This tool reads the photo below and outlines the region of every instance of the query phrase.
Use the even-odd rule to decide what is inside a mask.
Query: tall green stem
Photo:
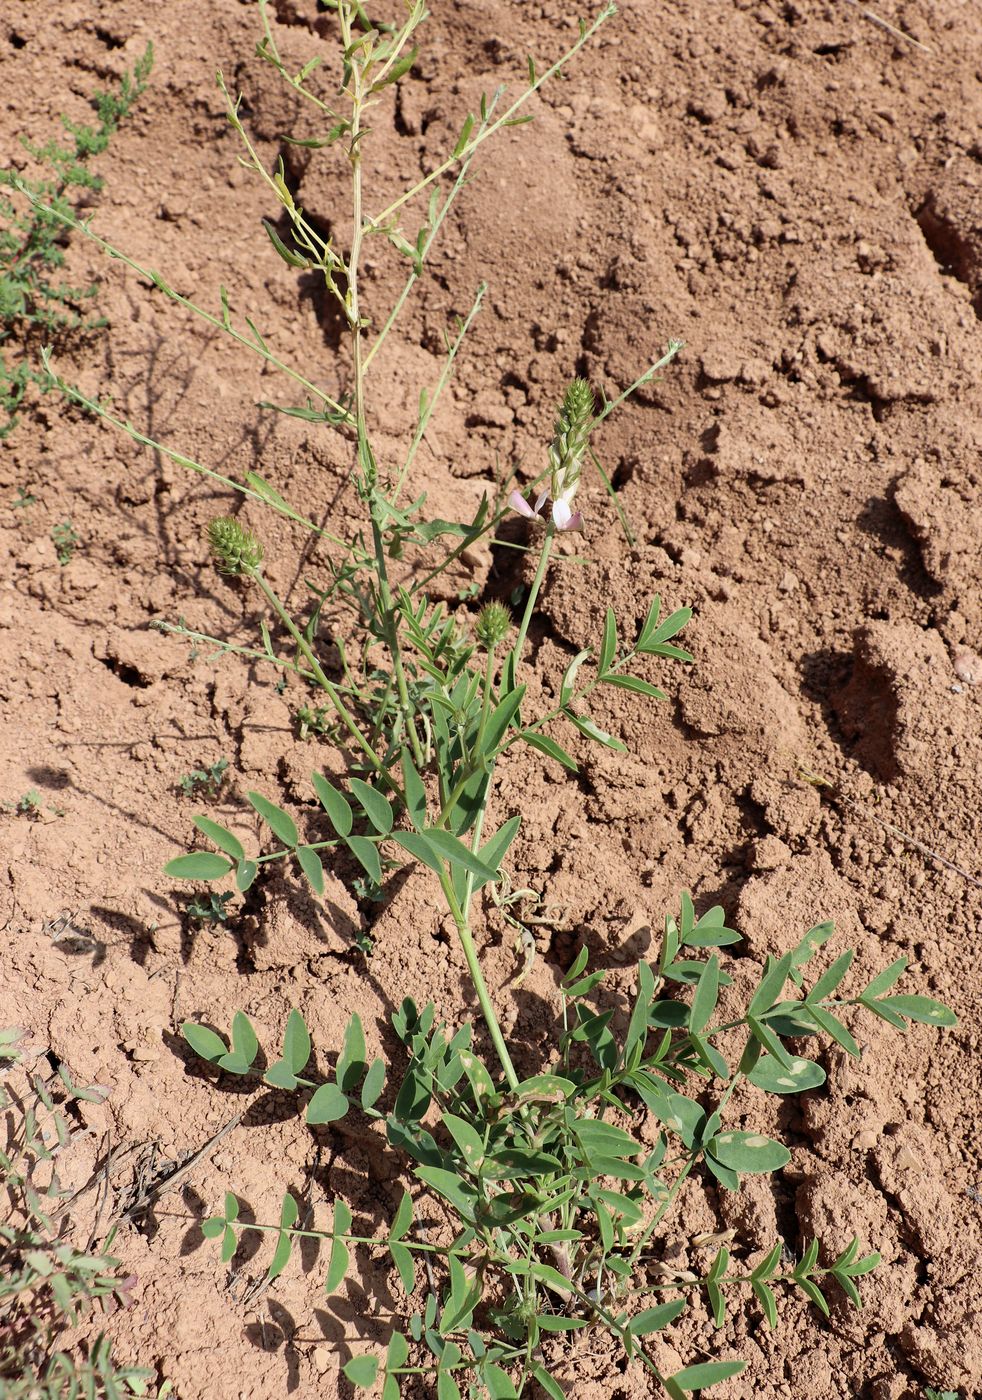
[[[551,522],[547,527],[547,531],[534,580],[528,596],[518,636],[509,658],[511,675],[515,678],[539,592],[546,574],[555,536],[555,527]]]
[[[458,902],[449,876],[443,873],[440,877],[441,886],[455,923],[456,929],[483,1017],[510,1089],[515,1090],[519,1083],[478,959],[476,947],[468,918]]]
[[[375,770],[392,790],[404,800],[401,790],[382,763],[350,713],[337,689],[324,672],[314,652],[272,588],[260,572],[256,570],[249,573],[274,611],[286,627],[298,648],[304,656],[315,678],[330,700],[341,721]]]

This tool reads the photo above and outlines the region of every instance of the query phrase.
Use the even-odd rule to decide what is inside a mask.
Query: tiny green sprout
[[[16,802],[5,802],[1,804],[6,810],[17,814],[34,818],[40,816],[42,809],[40,793],[35,789],[31,789],[20,796]]]
[[[26,491],[22,485],[18,485],[17,492],[12,501],[12,508],[26,510],[38,503],[38,497]]]
[[[212,520],[208,527],[208,539],[214,562],[221,573],[231,576],[237,576],[243,573],[252,574],[258,569],[264,556],[264,549],[254,534],[232,517],[223,517]]]
[[[76,548],[80,542],[80,538],[74,528],[70,519],[66,520],[52,527],[50,534],[55,547],[59,564],[63,567],[69,564]]]
[[[187,914],[194,922],[211,924],[224,923],[228,921],[229,911],[227,906],[234,896],[231,891],[219,894],[211,893],[206,896],[194,899],[187,904]]]
[[[492,652],[504,641],[509,632],[512,621],[509,609],[499,602],[491,602],[482,609],[476,622],[475,631],[478,639],[488,652]]]
[[[334,726],[334,722],[328,706],[312,706],[305,704],[296,709],[294,713],[294,719],[297,725],[299,739],[304,742],[313,734],[324,735],[329,733]]]
[[[212,764],[186,773],[179,780],[178,787],[187,796],[204,795],[216,797],[221,787],[229,764],[227,759],[221,758]]]

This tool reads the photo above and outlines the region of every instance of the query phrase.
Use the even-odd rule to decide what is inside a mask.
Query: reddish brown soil
[[[744,1257],[780,1233],[793,1251],[815,1232],[835,1248],[855,1233],[885,1256],[859,1314],[837,1305],[829,1322],[787,1297],[772,1335],[753,1306],[737,1306],[720,1334],[697,1307],[670,1340],[679,1356],[744,1355],[749,1370],[711,1393],[721,1400],[916,1400],[926,1384],[982,1395],[979,994],[982,681],[980,321],[982,309],[982,48],[977,4],[881,0],[880,11],[931,50],[896,39],[847,4],[633,0],[535,109],[537,121],[490,148],[404,321],[376,366],[373,424],[381,460],[394,459],[411,429],[419,386],[436,380],[444,330],[485,277],[491,290],[417,464],[434,513],[463,519],[501,463],[539,464],[562,386],[574,371],[622,387],[673,333],[688,342],[680,363],[605,429],[599,447],[638,539],[628,548],[602,490],[591,482],[581,559],[553,571],[533,638],[545,692],[573,650],[595,639],[608,600],[629,631],[657,590],[670,607],[692,605],[693,669],[653,669],[672,699],[653,710],[626,693],[597,714],[630,745],[629,759],[584,747],[580,782],[516,754],[505,765],[493,816],[525,815],[513,873],[563,912],[521,987],[510,933],[493,910],[481,935],[485,970],[525,1069],[538,1069],[553,1040],[558,969],[583,939],[619,994],[683,885],[703,908],[719,899],[747,941],[737,985],[824,918],[856,949],[856,981],[903,954],[912,960],[905,988],[940,997],[960,1014],[953,1032],[858,1022],[862,1061],[827,1053],[828,1088],[774,1114],[740,1097],[735,1119],[781,1127],[793,1165],[737,1197],[693,1187],[666,1243],[669,1260],[700,1262],[692,1235],[731,1227]],[[79,1176],[111,1145],[156,1144],[160,1159],[181,1160],[237,1113],[244,1118],[116,1247],[139,1279],[136,1305],[110,1322],[121,1358],[157,1367],[183,1400],[347,1393],[339,1362],[387,1334],[394,1280],[366,1254],[337,1307],[323,1302],[324,1258],[307,1255],[258,1300],[241,1301],[262,1260],[240,1259],[231,1279],[195,1225],[232,1186],[261,1220],[291,1187],[320,1221],[341,1193],[367,1230],[384,1222],[401,1190],[401,1164],[374,1138],[311,1134],[278,1098],[216,1089],[175,1035],[187,1015],[225,1025],[241,1007],[271,1042],[295,1004],[328,1054],[355,1009],[379,1046],[389,1008],[409,990],[455,1020],[474,1013],[460,953],[447,936],[428,879],[414,874],[372,913],[333,876],[322,907],[289,880],[267,880],[229,927],[191,929],[162,863],[191,844],[193,802],[175,788],[182,773],[225,755],[233,775],[212,812],[254,841],[246,788],[278,797],[319,831],[307,773],[339,763],[333,749],[295,737],[299,685],[278,694],[268,670],[202,655],[147,629],[163,617],[249,643],[256,603],[209,566],[202,529],[233,497],[50,397],[38,400],[0,456],[2,721],[0,798],[40,790],[44,817],[2,816],[2,1010],[85,1079],[109,1084]],[[337,326],[265,243],[258,220],[278,212],[242,169],[212,76],[217,65],[242,89],[263,158],[284,154],[304,206],[328,223],[346,208],[341,168],[281,142],[310,122],[252,57],[258,17],[246,4],[11,3],[0,17],[3,162],[27,160],[15,138],[53,135],[60,111],[84,119],[87,96],[156,43],[153,85],[105,157],[96,227],[181,290],[217,308],[219,285],[312,378],[343,388]],[[254,406],[291,393],[250,358],[76,239],[69,270],[97,278],[108,331],[68,346],[59,367],[150,433],[227,474],[255,470],[342,531],[356,510],[345,442]],[[433,165],[480,94],[562,49],[574,33],[566,2],[434,1],[427,48],[371,135],[372,205]],[[575,1340],[556,1370],[584,1400],[650,1393],[593,1333]],[[275,520],[261,522],[273,581],[302,610],[305,578],[326,581],[325,555]],[[282,50],[298,65],[322,48],[329,25],[307,0],[278,4]],[[450,581],[506,597],[520,579],[513,552],[496,548]],[[82,542],[61,568],[48,532],[67,516]],[[369,291],[384,305],[397,271],[381,256]],[[800,780],[800,765],[837,784],[837,802]],[[52,938],[51,922],[67,909],[82,937]],[[11,507],[18,485],[40,498],[29,511]],[[370,930],[376,949],[367,962],[352,941]]]

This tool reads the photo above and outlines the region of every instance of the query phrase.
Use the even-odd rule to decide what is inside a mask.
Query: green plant
[[[938,1391],[931,1387],[925,1387],[924,1394],[926,1400],[959,1400],[959,1392],[950,1390]]]
[[[14,509],[22,509],[26,511],[39,502],[37,497],[27,491],[22,485],[18,485],[17,492],[11,503]]]
[[[217,797],[225,780],[225,774],[229,767],[228,759],[221,758],[212,764],[190,771],[182,776],[178,783],[179,790],[186,796]]]
[[[30,789],[21,795],[15,803],[4,801],[3,806],[9,811],[33,818],[40,817],[42,810],[41,794],[35,789]]]
[[[229,912],[227,905],[234,897],[233,892],[216,893],[210,891],[207,895],[199,896],[190,901],[187,906],[188,916],[195,922],[212,924],[228,922]]]
[[[103,181],[89,169],[89,161],[106,149],[119,124],[145,89],[154,59],[150,44],[131,75],[124,74],[115,92],[97,92],[92,99],[98,118],[96,126],[74,123],[62,116],[62,123],[71,140],[66,146],[53,139],[40,148],[24,142],[30,155],[49,169],[50,177],[27,184],[11,169],[0,170],[0,187],[29,189],[34,200],[28,213],[19,215],[9,200],[0,199],[0,346],[17,344],[18,354],[12,362],[0,347],[0,438],[8,436],[17,424],[17,411],[31,383],[45,391],[51,387],[48,377],[33,368],[30,353],[40,336],[47,338],[75,329],[92,329],[105,323],[85,319],[80,308],[96,295],[96,287],[77,288],[56,279],[65,262],[63,247],[65,217],[73,218],[77,205],[72,198],[80,192],[96,193]]]
[[[69,564],[80,541],[80,537],[75,530],[70,520],[66,520],[53,526],[50,533],[53,544],[54,543],[59,564],[64,567]]]
[[[264,1083],[303,1095],[309,1125],[332,1123],[350,1113],[383,1123],[388,1141],[411,1156],[417,1180],[440,1199],[452,1222],[452,1245],[436,1245],[411,1237],[414,1205],[406,1193],[389,1231],[377,1239],[351,1233],[351,1213],[339,1198],[329,1232],[297,1228],[297,1202],[287,1194],[278,1224],[242,1223],[234,1195],[203,1226],[205,1236],[223,1239],[223,1257],[230,1260],[244,1231],[275,1235],[268,1278],[285,1268],[295,1241],[304,1235],[331,1242],[326,1289],[340,1288],[355,1243],[387,1251],[409,1299],[416,1285],[415,1260],[422,1254],[444,1271],[423,1317],[410,1315],[406,1333],[395,1332],[383,1367],[387,1382],[423,1371],[437,1379],[440,1394],[458,1395],[460,1380],[482,1385],[470,1393],[512,1397],[532,1378],[554,1397],[564,1394],[550,1370],[556,1336],[598,1322],[613,1332],[674,1400],[742,1371],[742,1361],[711,1361],[664,1376],[644,1342],[700,1299],[722,1328],[733,1292],[751,1292],[770,1327],[777,1325],[776,1290],[795,1287],[827,1316],[832,1285],[859,1307],[857,1280],[877,1266],[879,1255],[860,1253],[858,1240],[823,1264],[818,1240],[808,1241],[794,1265],[783,1265],[786,1242],[778,1239],[753,1266],[735,1259],[724,1244],[702,1274],[669,1270],[653,1281],[662,1225],[688,1175],[701,1168],[727,1191],[739,1190],[741,1175],[777,1172],[792,1159],[785,1145],[758,1132],[727,1128],[724,1114],[733,1094],[747,1085],[769,1095],[789,1096],[821,1087],[826,1075],[817,1060],[796,1055],[788,1042],[824,1037],[858,1058],[859,1049],[841,1015],[853,1007],[902,1027],[909,1021],[951,1026],[953,1016],[931,999],[892,992],[908,961],[900,958],[851,998],[836,995],[854,957],[846,950],[805,986],[805,968],[832,936],[831,924],[816,926],[782,959],[770,959],[740,1015],[718,1009],[730,981],[718,951],[740,940],[716,906],[697,919],[692,900],[683,894],[680,917],[668,917],[656,962],[638,964],[636,997],[625,1030],[615,1035],[612,1010],[599,995],[605,973],[588,971],[585,949],[562,981],[562,1028],[556,1062],[516,1084],[476,1055],[470,1024],[450,1033],[429,1005],[421,1011],[407,998],[392,1019],[408,1063],[390,1091],[383,1060],[369,1061],[361,1021],[353,1016],[331,1079],[309,1079],[310,1034],[298,1012],[291,1011],[279,1056],[268,1055]],[[185,1022],[183,1034],[197,1054],[227,1074],[249,1075],[261,1049],[249,1018],[238,1013],[228,1042],[207,1027]],[[644,1108],[662,1125],[654,1148],[645,1148],[631,1130]],[[373,1382],[378,1358],[358,1357],[346,1374],[358,1384]],[[425,1358],[409,1362],[414,1346]]]
[[[526,89],[507,105],[503,89],[480,101],[444,162],[381,209],[371,210],[364,169],[372,110],[413,67],[424,6],[407,2],[402,26],[372,25],[358,0],[333,2],[339,58],[335,87],[323,80],[320,53],[296,74],[281,60],[266,0],[259,1],[263,32],[258,51],[323,124],[303,145],[339,153],[351,175],[350,221],[344,237],[326,238],[294,199],[282,163],[266,170],[221,75],[218,79],[244,158],[283,211],[279,226],[263,221],[275,257],[322,280],[348,330],[347,385],[334,395],[277,355],[251,320],[238,327],[225,289],[216,313],[193,303],[87,228],[82,231],[172,299],[287,376],[305,401],[265,406],[338,432],[347,440],[360,515],[343,537],[312,521],[255,471],[239,483],[153,439],[56,376],[68,399],[240,497],[250,510],[211,521],[207,542],[218,570],[252,588],[265,615],[255,646],[205,635],[178,621],[163,630],[292,674],[315,696],[300,707],[308,732],[323,727],[346,752],[345,776],[310,775],[321,811],[294,815],[257,790],[245,796],[269,833],[256,850],[204,813],[192,822],[211,847],[175,857],[165,868],[172,877],[249,889],[272,863],[293,865],[318,898],[326,893],[325,858],[368,902],[411,862],[430,871],[455,927],[483,1024],[446,1027],[433,1006],[404,1001],[392,1021],[406,1058],[395,1073],[369,1055],[361,1019],[353,1016],[330,1078],[312,1076],[310,1031],[295,1010],[263,1080],[303,1098],[308,1123],[320,1127],[357,1112],[410,1158],[416,1180],[445,1213],[446,1237],[434,1243],[413,1232],[414,1203],[407,1192],[390,1229],[377,1239],[353,1234],[351,1208],[339,1197],[329,1232],[300,1227],[297,1199],[285,1194],[278,1223],[244,1223],[235,1194],[202,1227],[230,1261],[245,1230],[274,1235],[268,1280],[285,1269],[298,1236],[329,1239],[328,1292],[340,1287],[355,1243],[387,1251],[408,1297],[414,1293],[418,1255],[431,1262],[426,1305],[393,1333],[382,1369],[385,1400],[398,1396],[402,1376],[426,1375],[440,1396],[518,1396],[535,1382],[557,1398],[562,1334],[601,1324],[674,1400],[741,1372],[740,1359],[709,1360],[663,1375],[646,1339],[669,1325],[698,1296],[722,1326],[730,1294],[747,1288],[772,1324],[777,1287],[796,1288],[827,1312],[826,1286],[859,1303],[857,1280],[878,1262],[857,1243],[825,1262],[814,1240],[785,1268],[780,1240],[751,1268],[722,1247],[704,1274],[651,1278],[667,1217],[685,1180],[697,1170],[735,1191],[743,1174],[780,1171],[791,1155],[778,1140],[725,1123],[733,1095],[801,1093],[824,1083],[823,1066],[791,1048],[816,1035],[859,1053],[844,1018],[864,1010],[899,1028],[911,1021],[950,1026],[955,1018],[933,1000],[891,992],[907,963],[901,958],[854,997],[836,996],[853,954],[840,954],[806,990],[803,971],[832,933],[819,924],[785,957],[767,960],[747,1004],[735,1008],[723,950],[738,940],[717,907],[697,915],[687,894],[653,961],[638,964],[636,998],[623,1026],[584,950],[565,973],[555,1054],[531,1074],[519,1074],[483,975],[474,931],[476,900],[499,883],[521,820],[517,813],[487,832],[500,759],[512,751],[575,773],[584,743],[623,753],[626,746],[595,717],[611,688],[659,701],[652,666],[693,660],[675,641],[691,616],[686,607],[663,613],[660,597],[626,620],[607,608],[598,635],[571,658],[551,700],[533,706],[527,642],[558,539],[582,528],[582,473],[595,467],[612,500],[594,445],[607,417],[678,355],[676,339],[630,386],[612,394],[574,377],[563,392],[541,470],[522,492],[509,475],[467,521],[432,519],[410,488],[415,457],[484,295],[483,286],[451,333],[438,381],[420,394],[416,427],[399,461],[379,464],[373,444],[373,367],[484,144],[499,129],[531,119],[525,104],[614,14],[609,5],[543,73],[530,57]],[[517,617],[498,599],[454,617],[426,589],[511,513],[527,521],[535,573],[510,593]],[[268,509],[306,528],[331,553],[306,615],[294,616],[271,584],[253,517]],[[222,1073],[251,1076],[261,1047],[249,1018],[238,1012],[227,1039],[191,1020],[182,1029],[189,1046]],[[366,244],[402,268],[402,287],[391,304],[370,307],[362,269]],[[357,1355],[343,1369],[354,1385],[371,1385],[380,1359]],[[652,1143],[641,1143],[635,1121],[646,1110],[660,1125]],[[322,636],[325,607],[346,621]]]
[[[46,1055],[26,1046],[20,1028],[0,1028],[0,1106],[6,1133],[0,1149],[0,1181],[6,1210],[0,1226],[0,1392],[6,1400],[64,1400],[68,1397],[117,1399],[129,1395],[148,1395],[149,1372],[116,1365],[106,1338],[100,1334],[82,1356],[55,1350],[59,1334],[93,1313],[127,1305],[135,1279],[119,1277],[119,1261],[109,1253],[112,1235],[97,1249],[77,1247],[67,1234],[66,1205],[72,1195],[59,1182],[58,1163],[78,1132],[70,1107],[74,1102],[101,1102],[109,1092],[97,1086],[84,1088],[74,1084],[64,1064],[53,1070]]]

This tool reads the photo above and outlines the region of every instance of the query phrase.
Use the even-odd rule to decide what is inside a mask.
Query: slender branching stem
[[[546,529],[546,536],[541,552],[535,577],[527,599],[517,639],[511,653],[511,675],[517,677],[517,672],[532,616],[533,616],[539,593],[547,571],[555,535],[555,526],[550,522]]]
[[[273,589],[258,569],[249,572],[274,611],[283,623],[306,660],[317,682],[328,696],[342,723],[384,783],[404,801],[404,795],[400,787],[388,771],[362,732],[337,689],[324,672],[309,643],[295,623]]]

